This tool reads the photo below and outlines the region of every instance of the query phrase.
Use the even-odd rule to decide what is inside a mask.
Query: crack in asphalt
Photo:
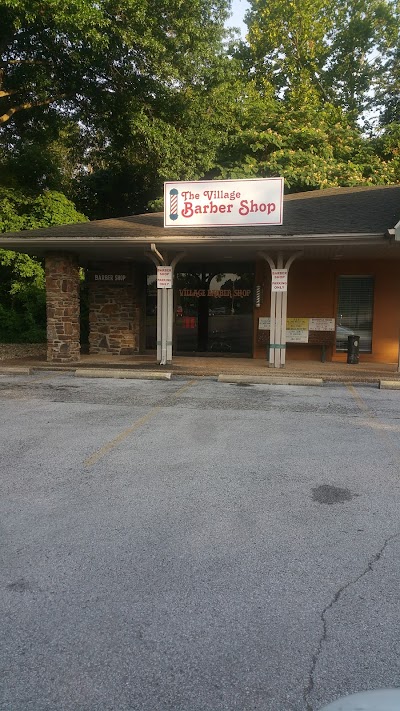
[[[315,687],[314,677],[319,658],[322,651],[323,646],[327,639],[328,635],[328,625],[326,617],[327,614],[339,600],[344,592],[350,587],[354,585],[367,574],[373,571],[373,567],[380,559],[389,543],[400,536],[400,531],[386,538],[382,546],[377,553],[372,556],[364,570],[355,578],[349,581],[341,587],[335,594],[331,601],[326,606],[321,613],[320,618],[323,628],[322,633],[318,641],[317,648],[311,659],[311,665],[308,677],[308,684],[304,687],[303,697],[305,704],[306,711],[314,711],[313,705],[311,701],[311,696]]]

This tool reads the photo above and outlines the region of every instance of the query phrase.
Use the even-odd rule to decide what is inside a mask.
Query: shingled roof
[[[400,185],[386,186],[336,188],[285,195],[282,226],[243,227],[169,228],[163,228],[163,213],[157,213],[108,219],[69,225],[52,227],[0,235],[0,240],[3,244],[8,239],[17,238],[55,238],[76,240],[83,239],[153,239],[158,240],[172,237],[175,233],[181,237],[219,237],[261,235],[315,235],[385,234],[388,229],[393,229],[400,219]]]

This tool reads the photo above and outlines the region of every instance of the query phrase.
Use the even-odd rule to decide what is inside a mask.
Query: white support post
[[[276,320],[275,331],[275,351],[274,364],[276,368],[281,368],[282,332],[282,292],[276,292],[276,311],[275,316]],[[279,252],[277,260],[277,269],[283,269],[283,254]]]
[[[157,288],[157,359],[161,366],[172,362],[173,352],[173,337],[174,315],[174,290],[172,285],[172,288]],[[167,255],[164,256],[160,253],[155,244],[151,244],[151,254],[147,254],[157,267],[158,266],[171,266],[173,279],[175,266],[184,255],[185,257],[185,252],[178,253],[169,265]]]
[[[275,341],[274,360],[274,367],[279,369],[280,365],[281,327],[281,293],[277,291],[276,295],[275,322],[275,336],[274,343]]]
[[[287,292],[282,292],[282,324],[281,341],[284,346],[281,350],[281,367],[285,367],[286,359],[286,331],[287,309]]]
[[[272,291],[271,287],[270,333],[269,366],[277,368],[285,367],[286,359],[286,331],[287,309],[287,291]],[[290,256],[284,266],[283,253],[278,253],[276,267],[278,269],[286,269],[288,273],[291,265],[296,258],[302,254],[301,251]],[[268,262],[271,270],[275,268],[275,264],[272,258],[264,252],[259,252],[260,256]]]
[[[270,322],[270,340],[269,355],[268,359],[269,363],[269,367],[274,367],[275,363],[275,354],[276,350],[275,346],[277,342],[276,339],[276,292],[271,290]],[[275,264],[271,257],[267,254],[263,252],[259,252],[260,256],[269,264],[271,271],[275,268]]]
[[[173,327],[173,317],[174,313],[173,308],[173,288],[169,289],[165,289],[167,302],[167,318],[166,341],[166,358],[168,363],[172,363],[172,349]]]
[[[157,288],[157,361],[161,362],[162,354],[161,350],[162,340],[162,322],[161,318],[162,308],[162,294],[163,290]]]
[[[160,289],[161,293],[161,354],[160,365],[167,365],[167,338],[168,328],[167,324],[168,312],[168,308],[167,289],[163,288],[164,289]]]
[[[174,288],[165,290],[167,291],[168,308],[167,306],[167,361],[168,363],[172,362],[173,352],[173,340],[174,318]],[[177,264],[186,254],[186,252],[179,252],[174,258],[171,262],[173,285],[174,281],[175,268]]]
[[[283,292],[282,297],[283,297],[282,308],[282,342],[285,346],[282,350],[281,359],[281,366],[285,368],[286,359],[286,333],[287,311],[287,292]],[[290,267],[296,258],[302,255],[302,252],[298,252],[291,255],[286,262],[285,267],[287,271],[289,276]]]
[[[275,350],[274,346],[276,342],[276,320],[275,316],[276,308],[276,292],[271,292],[271,297],[270,320],[270,337],[269,360],[269,366],[274,367]]]

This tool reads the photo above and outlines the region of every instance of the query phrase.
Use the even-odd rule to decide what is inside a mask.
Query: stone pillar
[[[45,266],[46,288],[47,328],[47,362],[62,363],[78,362],[80,358],[80,278],[78,262],[74,254],[64,253],[54,253],[46,255]]]

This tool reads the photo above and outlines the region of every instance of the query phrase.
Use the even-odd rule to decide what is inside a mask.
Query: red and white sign
[[[157,288],[164,288],[171,289],[173,286],[172,266],[157,266]]]
[[[283,191],[284,183],[283,178],[279,178],[182,182],[168,182],[164,184],[164,227],[199,227],[281,225],[283,220]]]
[[[288,269],[271,269],[272,278],[271,285],[271,292],[286,292],[288,283]]]

